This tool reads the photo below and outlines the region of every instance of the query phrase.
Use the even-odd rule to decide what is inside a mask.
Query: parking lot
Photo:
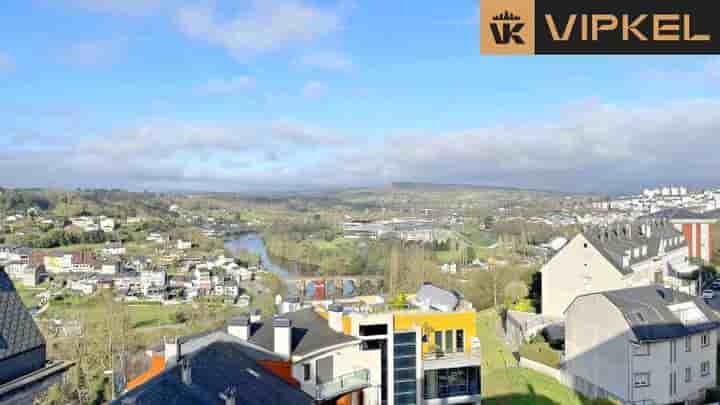
[[[710,289],[714,291],[714,297],[711,299],[705,299],[705,302],[716,311],[720,311],[720,279],[717,279],[713,282],[708,282],[703,289],[703,291]]]

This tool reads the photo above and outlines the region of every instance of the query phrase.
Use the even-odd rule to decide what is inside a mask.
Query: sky
[[[488,56],[479,54],[478,1],[292,0],[8,0],[0,8],[0,165],[1,187],[120,188],[135,190],[268,191],[380,186],[395,181],[408,181],[531,188],[576,192],[628,193],[655,185],[682,184],[693,188],[719,186],[720,116],[720,57],[702,56]]]

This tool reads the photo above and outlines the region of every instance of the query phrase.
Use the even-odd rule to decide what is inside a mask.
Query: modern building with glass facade
[[[481,359],[479,349],[472,339],[476,336],[476,312],[459,294],[426,284],[410,300],[408,305],[400,307],[376,306],[353,310],[344,309],[342,316],[343,333],[361,338],[363,350],[381,350],[382,361],[381,370],[370,370],[381,374],[381,385],[379,403],[387,405],[430,405],[481,404]]]

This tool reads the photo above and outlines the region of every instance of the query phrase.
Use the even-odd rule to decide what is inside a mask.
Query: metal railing
[[[370,373],[368,369],[361,369],[337,377],[330,381],[317,385],[316,390],[316,400],[327,400],[349,392],[369,387],[370,385]]]
[[[447,352],[442,350],[438,350],[425,353],[422,354],[423,360],[432,360],[453,359],[466,357],[481,358],[481,350],[478,346],[477,348],[473,348],[469,351],[464,351],[460,352],[456,351],[452,352]]]

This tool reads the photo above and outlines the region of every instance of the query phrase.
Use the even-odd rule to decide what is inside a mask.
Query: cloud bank
[[[0,183],[17,186],[114,186],[132,188],[220,190],[283,189],[381,185],[391,181],[414,181],[508,186],[569,191],[630,191],[646,185],[673,182],[697,186],[717,183],[720,164],[715,154],[720,148],[720,100],[702,99],[631,108],[624,106],[595,103],[577,104],[566,109],[554,119],[518,125],[513,123],[444,133],[396,132],[370,142],[363,135],[309,126],[304,123],[279,121],[256,125],[203,122],[156,122],[50,145],[27,143],[5,145],[0,153]]]

